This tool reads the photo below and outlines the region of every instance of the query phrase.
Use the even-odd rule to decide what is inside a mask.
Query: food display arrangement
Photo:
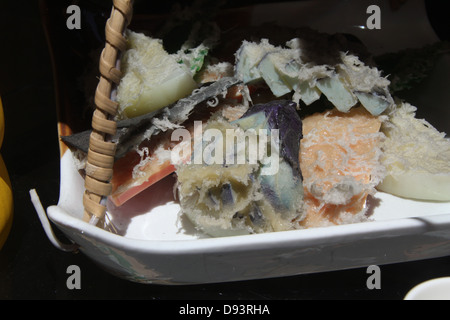
[[[105,129],[104,139],[115,146],[110,170],[101,170],[91,148],[96,128],[60,137],[67,149],[61,159],[61,191],[59,204],[48,208],[48,216],[83,252],[118,276],[144,283],[191,283],[227,281],[289,275],[424,258],[443,254],[449,248],[450,228],[450,140],[426,120],[416,117],[417,107],[397,96],[396,92],[410,85],[421,76],[416,70],[387,74],[383,68],[395,55],[374,55],[362,40],[348,33],[320,31],[308,26],[282,26],[275,24],[247,25],[225,30],[211,18],[196,21],[178,48],[169,52],[162,38],[147,30],[134,30],[125,25],[121,33],[125,42],[117,56],[118,80],[111,90],[110,105],[116,107],[114,115],[106,120],[115,123],[114,130]],[[108,193],[102,193],[98,201],[105,211],[89,213],[91,176],[96,171],[105,172]],[[181,15],[167,20],[165,28],[176,28],[184,18],[196,15]],[[438,42],[431,47],[438,52],[449,52],[447,43]]]

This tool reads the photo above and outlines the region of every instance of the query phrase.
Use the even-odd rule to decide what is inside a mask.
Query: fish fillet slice
[[[384,175],[384,171],[379,161],[381,153],[380,146],[383,136],[380,132],[382,117],[374,116],[361,107],[351,109],[348,113],[339,112],[335,109],[323,113],[319,113],[306,117],[303,121],[304,136],[301,141],[300,164],[304,180],[304,186],[306,217],[301,223],[303,227],[315,227],[352,222],[365,219],[364,214],[366,201],[369,194],[374,193],[374,187],[380,182]]]

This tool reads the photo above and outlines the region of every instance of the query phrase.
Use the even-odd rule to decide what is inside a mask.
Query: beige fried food
[[[380,131],[382,117],[373,116],[361,106],[344,113],[334,110],[316,114],[306,117],[303,121],[303,137],[301,141],[300,164],[304,182],[304,196],[306,216],[301,223],[303,227],[314,227],[355,222],[366,220],[365,213],[365,206],[368,195],[375,192],[375,186],[384,178],[384,169],[379,160],[381,154],[380,145],[384,135]]]
[[[406,102],[400,102],[389,114],[389,120],[383,124],[382,129],[386,136],[383,146],[383,154],[382,161],[387,169],[387,176],[377,188],[381,191],[401,197],[419,200],[432,201],[450,201],[450,140],[445,133],[440,132],[425,120],[416,118],[416,112],[417,108]]]

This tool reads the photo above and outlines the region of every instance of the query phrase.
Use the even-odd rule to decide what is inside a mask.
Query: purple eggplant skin
[[[230,183],[227,183],[223,185],[221,189],[221,197],[223,205],[225,206],[234,204],[236,199],[235,193]]]
[[[277,100],[267,103],[254,105],[239,119],[233,122],[245,130],[252,128],[261,128],[270,130],[277,129],[279,134],[279,144],[280,159],[278,171],[271,175],[258,175],[257,177],[261,186],[261,190],[264,195],[266,200],[279,212],[288,212],[295,211],[297,205],[303,196],[302,177],[299,161],[300,141],[303,137],[302,130],[302,122],[297,112],[297,104],[289,100]]]
[[[303,136],[302,131],[302,122],[297,112],[297,105],[295,102],[288,100],[275,100],[267,103],[254,105],[238,120],[235,122],[239,125],[239,120],[247,118],[259,112],[264,112],[267,122],[267,129],[279,129],[279,138],[281,155],[284,159],[292,167],[294,172],[301,179],[301,173],[299,160],[300,142]]]

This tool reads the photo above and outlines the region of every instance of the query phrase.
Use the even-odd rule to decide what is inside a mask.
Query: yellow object
[[[12,225],[13,215],[13,197],[10,179],[5,164],[0,153],[0,249],[2,248],[9,234]],[[4,120],[2,104],[0,98],[0,149],[3,140],[4,132]]]
[[[3,140],[4,134],[4,119],[3,108],[1,98],[0,99],[0,148],[1,148]]]

